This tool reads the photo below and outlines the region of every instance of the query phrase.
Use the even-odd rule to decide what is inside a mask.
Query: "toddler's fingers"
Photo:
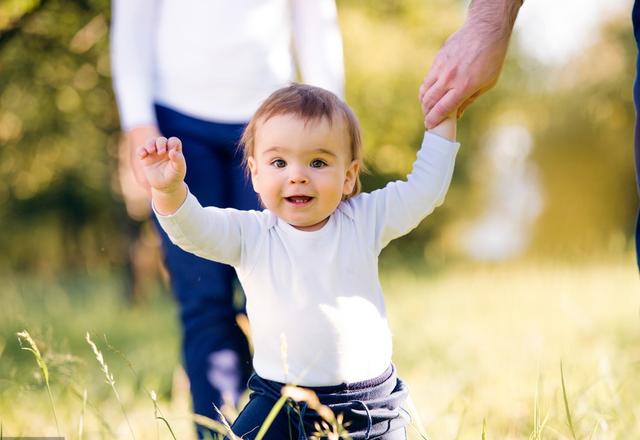
[[[136,153],[139,159],[143,159],[147,157],[149,153],[147,151],[145,147],[146,146],[141,146],[136,149]]]
[[[161,155],[166,153],[167,151],[167,138],[163,137],[158,137],[155,142],[156,148],[157,153]]]
[[[170,160],[173,165],[174,169],[183,174],[185,173],[186,163],[183,154],[179,151],[175,149],[170,149],[168,155]]]
[[[175,150],[179,152],[183,151],[182,150],[182,145],[180,139],[176,137],[170,137],[168,140],[167,145],[169,150]]]
[[[180,163],[183,159],[183,156],[181,152],[175,149],[170,149],[168,153],[169,158],[172,162],[176,163]]]
[[[454,112],[460,104],[461,97],[459,91],[451,89],[436,103],[430,111],[425,113],[427,125],[429,128],[433,128],[440,123]]]
[[[142,148],[146,151],[147,155],[154,154],[156,151],[155,143],[155,139],[151,138],[147,140],[147,141]]]

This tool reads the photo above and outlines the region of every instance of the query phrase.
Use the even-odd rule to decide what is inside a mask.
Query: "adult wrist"
[[[473,28],[475,34],[483,35],[496,40],[508,40],[510,38],[518,12],[523,3],[523,0],[472,0],[468,12],[464,25],[465,28]]]

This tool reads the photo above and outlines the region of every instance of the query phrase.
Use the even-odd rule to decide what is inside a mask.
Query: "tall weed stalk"
[[[58,435],[60,437],[60,430],[54,402],[49,381],[49,373],[48,368],[35,342],[32,338],[27,330],[17,333],[18,341],[22,350],[30,351],[34,356],[43,376],[46,387],[51,405],[54,418]],[[26,342],[26,346],[22,344]]]
[[[85,339],[92,349],[97,360],[106,379],[106,381],[111,387],[117,400],[118,401],[132,437],[135,440],[135,435],[125,410],[124,405],[115,386],[115,380],[113,375],[110,371],[108,366],[105,361],[102,353],[97,347],[95,343],[91,339],[88,331],[85,336]]]

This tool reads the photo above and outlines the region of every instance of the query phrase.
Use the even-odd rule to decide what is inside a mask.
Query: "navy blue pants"
[[[408,394],[407,386],[397,377],[394,366],[390,366],[381,376],[362,382],[325,387],[309,387],[318,397],[321,403],[329,407],[336,415],[343,414],[349,437],[354,440],[406,440],[406,425],[408,418],[406,411],[401,407]],[[244,440],[253,440],[271,409],[280,397],[283,384],[264,379],[254,373],[248,383],[251,392],[250,399],[232,426],[233,433]],[[264,440],[306,440],[317,431],[314,423],[323,421],[319,415],[304,403],[288,401],[278,414],[266,433]],[[315,436],[319,438],[327,438],[323,436]]]
[[[194,412],[214,419],[218,418],[213,405],[220,407],[224,398],[235,402],[244,390],[251,371],[251,358],[246,338],[236,323],[237,308],[233,303],[235,273],[231,267],[202,259],[184,251],[172,244],[162,229],[158,227],[162,242],[166,267],[170,274],[171,286],[178,303],[182,329],[182,349],[184,365],[190,381]],[[233,207],[240,209],[257,209],[259,205],[255,193],[246,180],[241,164],[242,156],[238,150],[237,145],[245,124],[219,124],[193,118],[156,104],[155,110],[160,131],[165,137],[176,136],[182,140],[187,167],[186,184],[203,206]]]
[[[640,68],[640,56],[638,56],[637,63],[636,78],[634,84],[634,101],[636,109],[636,120],[634,140],[634,149],[636,173],[636,180],[638,193],[640,196],[640,109],[640,80],[639,76]],[[636,0],[634,3],[632,14],[632,21],[636,45],[640,52],[640,3]],[[640,209],[636,222],[636,253],[638,266],[640,271]]]

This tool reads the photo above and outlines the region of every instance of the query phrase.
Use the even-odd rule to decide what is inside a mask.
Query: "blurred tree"
[[[120,201],[113,191],[114,159],[118,133],[117,116],[111,92],[107,39],[109,2],[105,0],[68,2],[50,0],[37,2],[15,1],[2,4],[0,24],[0,129],[0,201],[1,205],[0,266],[15,269],[35,269],[46,272],[101,266],[122,262],[122,228],[126,221]]]
[[[546,255],[576,256],[586,255],[619,254],[631,245],[637,207],[637,199],[633,160],[633,132],[635,120],[632,96],[636,50],[628,14],[623,14],[602,24],[598,41],[555,70],[547,72],[536,85],[537,117],[533,120],[536,143],[535,158],[539,164],[545,186],[546,208],[537,225],[537,232],[532,251]]]
[[[122,267],[126,261],[130,224],[118,192],[116,162],[119,127],[111,86],[108,47],[109,2],[105,0],[5,0],[0,3],[0,235],[0,270],[25,270],[54,274],[62,270]],[[601,41],[556,70],[533,62],[513,44],[499,85],[470,108],[461,122],[459,138],[463,144],[447,203],[408,237],[390,245],[388,259],[426,254],[434,260],[451,252],[451,237],[457,234],[459,221],[470,218],[483,203],[483,179],[487,171],[480,159],[488,130],[503,121],[516,121],[529,129],[535,141],[534,157],[540,168],[545,197],[545,210],[538,224],[534,251],[546,254],[592,251],[629,239],[636,201],[630,146],[633,114],[630,91],[635,53],[626,16],[604,26]],[[347,98],[362,122],[365,145],[365,160],[372,172],[363,179],[365,189],[378,188],[391,179],[403,178],[409,170],[424,130],[416,92],[435,54],[447,37],[461,25],[465,11],[464,2],[449,0],[395,0],[368,2],[337,0],[344,37],[347,74]]]

